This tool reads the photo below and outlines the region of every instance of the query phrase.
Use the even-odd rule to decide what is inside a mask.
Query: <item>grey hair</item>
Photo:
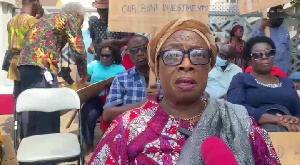
[[[77,2],[68,2],[70,3],[65,3],[67,4],[63,5],[62,10],[64,13],[74,15],[78,14],[84,18],[85,17],[85,13],[86,13],[85,9],[82,4],[81,4]]]

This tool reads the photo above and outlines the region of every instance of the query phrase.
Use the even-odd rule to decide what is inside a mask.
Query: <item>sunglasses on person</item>
[[[187,54],[190,61],[193,65],[205,65],[209,63],[210,63],[212,51],[211,49],[206,49],[198,48],[196,49],[191,49],[187,51],[183,50],[169,50],[161,51],[160,53],[160,57],[161,55],[164,64],[168,66],[175,66],[180,65]]]
[[[107,58],[107,59],[112,57],[112,55],[110,54],[101,54],[100,56],[103,58]]]
[[[274,57],[276,52],[275,49],[269,49],[271,50],[266,50],[263,52],[255,52],[251,53],[251,58],[252,56],[255,60],[259,60],[263,59],[264,54],[266,57],[267,58]]]
[[[130,54],[135,55],[139,53],[139,52],[143,53],[147,53],[147,45],[143,46],[134,48],[131,48],[129,51]]]

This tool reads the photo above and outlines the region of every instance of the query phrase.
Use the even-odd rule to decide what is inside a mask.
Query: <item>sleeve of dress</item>
[[[253,153],[256,165],[280,165],[280,161],[277,155],[267,131],[259,127],[255,122],[253,118],[251,118],[252,120],[252,124],[249,136],[249,138]]]
[[[261,36],[265,36],[265,31],[260,31],[260,26],[256,26],[255,28],[254,26],[252,33],[252,37]]]
[[[265,112],[264,110],[257,108],[252,107],[251,105],[247,104],[246,99],[246,90],[244,82],[244,74],[246,73],[238,73],[238,74],[234,76],[232,80],[229,88],[227,94],[227,100],[232,103],[235,104],[243,105],[247,110],[250,116],[252,116],[255,120],[257,123],[261,117]]]
[[[104,110],[111,107],[115,106],[119,106],[123,104],[123,99],[125,91],[125,90],[120,81],[119,82],[120,77],[118,76],[117,76],[112,83],[109,93],[106,100],[105,106],[103,108]]]
[[[83,41],[82,32],[80,27],[76,19],[72,17],[67,17],[66,24],[66,32],[68,39],[69,44],[71,48],[75,55],[75,58],[79,76],[82,78],[85,78],[87,74],[87,55]]]
[[[108,129],[106,133],[104,134],[95,151],[89,163],[89,165],[103,165],[107,164],[112,165],[124,165],[128,164],[127,145],[125,134],[125,130],[124,125],[122,121],[122,117],[121,116],[115,120]]]

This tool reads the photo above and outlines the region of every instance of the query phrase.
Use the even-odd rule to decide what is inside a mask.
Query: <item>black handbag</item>
[[[2,70],[7,71],[8,72],[11,62],[12,56],[12,52],[9,50],[7,50],[4,57],[2,66]]]

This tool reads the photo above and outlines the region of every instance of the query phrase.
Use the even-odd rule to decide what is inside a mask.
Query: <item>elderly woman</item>
[[[231,148],[240,164],[246,162],[249,164],[279,164],[279,161],[273,148],[265,131],[256,127],[254,123],[248,115],[246,110],[242,106],[230,104],[223,100],[206,100],[201,98],[207,83],[208,73],[215,63],[216,57],[216,48],[212,34],[207,25],[198,21],[190,19],[177,19],[170,22],[157,31],[149,43],[150,66],[160,81],[164,92],[164,98],[160,100],[156,98],[147,101],[143,106],[124,113],[116,119],[101,140],[90,162],[91,165],[114,164],[173,164],[196,165],[203,164],[200,151],[203,141],[207,138],[213,136],[221,137]],[[193,132],[191,136],[187,138],[191,132]]]
[[[20,55],[19,65],[19,69],[21,81],[21,91],[32,88],[54,88],[58,87],[57,75],[58,69],[58,64],[62,48],[64,47],[66,43],[69,43],[70,47],[76,55],[76,62],[79,74],[81,78],[79,83],[80,87],[87,85],[86,80],[87,71],[86,67],[86,53],[82,39],[81,26],[83,22],[85,14],[84,7],[79,3],[70,2],[72,3],[65,4],[62,8],[62,12],[49,14],[47,17],[43,17],[33,26],[31,28],[26,35]],[[35,135],[60,132],[60,116],[59,112],[48,113],[36,112],[27,112],[22,114],[22,120],[24,121],[21,128],[24,132],[24,137]]]
[[[235,104],[243,105],[248,111],[249,115],[253,117],[260,126],[271,132],[284,132],[288,131],[293,132],[300,132],[300,123],[296,117],[300,117],[300,102],[299,97],[294,87],[293,81],[287,78],[272,75],[272,70],[274,66],[274,58],[276,51],[275,44],[270,38],[264,37],[254,37],[247,42],[245,51],[246,55],[251,61],[253,69],[253,73],[241,73],[236,75],[233,79],[229,88],[228,94],[228,101]]]

